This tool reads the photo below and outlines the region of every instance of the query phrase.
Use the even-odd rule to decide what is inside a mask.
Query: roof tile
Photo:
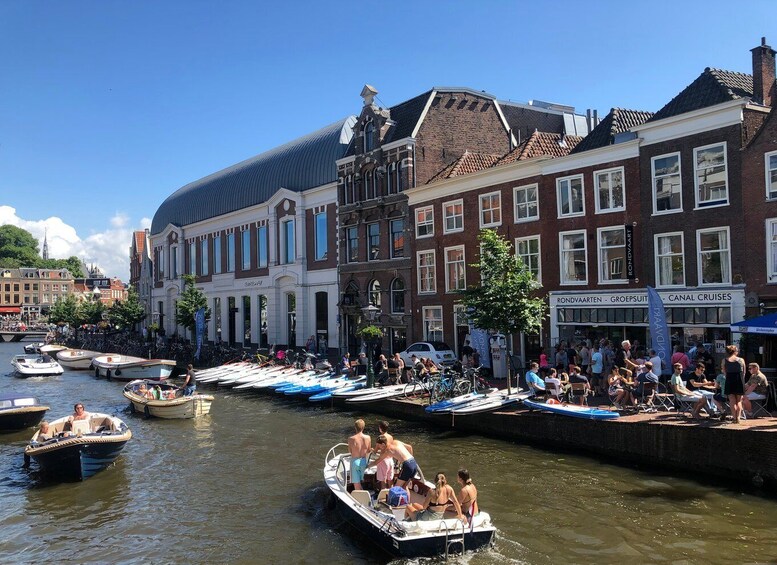
[[[618,108],[612,108],[610,112],[600,122],[583,140],[571,153],[577,153],[611,145],[614,141],[615,135],[626,132],[632,127],[643,124],[653,116],[653,113],[641,111]]]

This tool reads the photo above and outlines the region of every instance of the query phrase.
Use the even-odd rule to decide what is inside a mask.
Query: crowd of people
[[[412,446],[393,437],[389,432],[389,423],[381,420],[377,425],[379,434],[373,447],[371,437],[365,433],[365,421],[358,418],[354,423],[354,434],[348,438],[348,443],[350,458],[350,477],[354,490],[363,490],[366,471],[372,467],[376,467],[375,479],[378,492],[393,486],[403,487],[418,473],[418,466],[415,459]],[[456,475],[460,488],[458,495],[448,483],[445,474],[440,472],[435,475],[434,488],[430,488],[422,502],[408,503],[405,511],[406,520],[438,520],[443,518],[446,511],[453,511],[458,519],[467,524],[477,512],[477,490],[466,469],[460,469]]]

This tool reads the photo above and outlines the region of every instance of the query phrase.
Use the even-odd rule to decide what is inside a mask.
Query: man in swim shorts
[[[367,465],[367,458],[371,450],[371,440],[370,436],[363,433],[365,422],[361,419],[357,419],[354,424],[356,433],[348,439],[348,443],[351,460],[351,483],[353,483],[355,490],[363,490],[361,485]]]
[[[369,466],[378,465],[385,459],[389,457],[395,458],[402,463],[402,468],[396,482],[396,486],[403,486],[411,479],[412,479],[418,470],[418,467],[412,453],[412,446],[395,439],[389,441],[385,435],[380,435],[376,443],[376,448],[381,451],[381,455],[377,460],[370,463]]]

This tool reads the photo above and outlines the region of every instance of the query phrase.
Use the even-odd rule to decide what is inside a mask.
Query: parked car
[[[418,358],[431,358],[432,361],[439,366],[443,366],[452,365],[456,360],[456,355],[450,347],[443,342],[435,341],[430,342],[418,342],[414,343],[404,350],[400,352],[400,356],[407,366],[411,363],[411,357],[414,353]]]

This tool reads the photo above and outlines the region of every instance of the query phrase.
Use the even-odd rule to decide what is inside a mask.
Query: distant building
[[[0,316],[20,316],[24,320],[30,322],[37,320],[40,316],[45,315],[54,303],[73,292],[74,281],[68,269],[51,269],[20,268],[16,269],[0,269]]]
[[[74,283],[84,297],[88,299],[91,292],[91,299],[99,295],[101,302],[107,307],[112,306],[115,302],[126,300],[128,292],[124,283],[119,278],[99,277],[91,278],[79,278],[74,280]],[[100,270],[93,270],[90,272],[101,274]]]

